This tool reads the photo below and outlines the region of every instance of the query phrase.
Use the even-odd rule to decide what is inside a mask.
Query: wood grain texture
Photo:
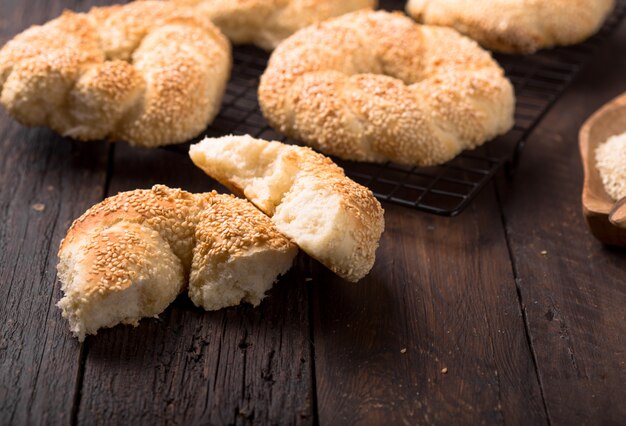
[[[300,265],[280,281],[259,308],[244,306],[209,313],[193,306],[184,294],[158,319],[144,319],[138,328],[119,326],[87,339],[87,355],[78,416],[79,424],[106,423],[147,424],[311,424],[313,417],[308,312],[304,275],[306,260],[300,258]],[[122,144],[116,146],[113,173],[108,195],[126,190],[149,187],[156,182],[197,192],[212,190],[212,181],[193,165],[187,156],[161,150],[138,150]]]
[[[435,217],[386,204],[386,228],[372,273],[356,285],[342,282],[325,273],[316,278],[314,298],[316,376],[320,424],[477,424],[482,422],[496,424],[544,424],[546,420],[536,375],[526,339],[502,227],[493,190],[482,194],[466,212],[454,219]]]
[[[0,124],[5,130],[0,137],[0,151],[4,153],[0,161],[0,180],[3,189],[0,193],[0,296],[0,424],[45,424],[70,421],[75,384],[78,372],[80,345],[70,337],[66,324],[55,305],[60,297],[60,285],[56,281],[56,254],[59,243],[73,219],[102,196],[105,177],[106,146],[102,144],[83,145],[60,139],[45,130],[32,130],[24,129],[13,123],[7,125],[8,117],[0,112]]]
[[[71,420],[76,380],[79,371],[80,345],[69,335],[66,324],[55,305],[60,296],[60,286],[56,281],[56,254],[60,240],[73,219],[93,203],[101,199],[104,187],[108,145],[102,143],[82,144],[63,139],[44,129],[27,129],[16,123],[2,110],[0,114],[0,260],[0,381],[0,424],[68,424]],[[79,2],[50,1],[33,8],[34,1],[15,2],[2,0],[0,4],[0,44],[33,23],[40,23],[61,12],[63,8]]]
[[[587,117],[606,102],[626,90],[626,58],[614,53],[626,50],[626,26],[622,24],[618,32],[601,50],[540,126],[527,145],[518,174],[513,182],[500,181],[500,190],[516,275],[550,418],[554,424],[623,424],[626,417],[626,286],[626,251],[606,248],[592,237],[584,221],[581,210],[582,168],[577,145],[578,130]]]

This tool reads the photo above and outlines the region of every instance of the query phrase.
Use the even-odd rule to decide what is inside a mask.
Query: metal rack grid
[[[380,164],[351,162],[335,159],[349,177],[371,189],[379,200],[391,202],[439,215],[452,216],[460,213],[501,168],[505,167],[509,175],[513,172],[528,137],[595,50],[616,28],[626,13],[626,0],[618,0],[614,11],[599,32],[585,43],[574,46],[547,50],[531,55],[494,55],[514,85],[517,99],[514,128],[506,134],[476,149],[464,152],[450,162],[435,167],[421,168],[399,165],[392,163]],[[246,134],[265,139],[296,143],[270,128],[260,111],[257,99],[258,80],[266,66],[268,54],[251,46],[237,46],[233,50],[234,59],[233,74],[224,97],[221,113],[202,136],[221,136],[227,134]],[[382,6],[387,9],[400,9],[404,2],[386,1]],[[187,146],[169,148],[186,152]]]

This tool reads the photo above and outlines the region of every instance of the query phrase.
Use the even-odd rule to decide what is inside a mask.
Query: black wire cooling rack
[[[352,179],[370,188],[379,200],[391,202],[439,215],[452,216],[459,214],[468,205],[499,170],[505,168],[511,176],[518,162],[527,138],[582,67],[591,57],[596,48],[614,31],[626,13],[626,0],[618,0],[614,11],[598,33],[583,44],[569,47],[546,50],[532,55],[494,55],[514,85],[517,99],[514,128],[508,133],[476,149],[464,152],[450,162],[436,167],[420,168],[387,163],[383,164],[360,163],[334,159]],[[265,139],[296,143],[270,128],[261,113],[257,100],[258,79],[266,67],[268,54],[251,46],[239,46],[234,48],[233,74],[224,97],[221,112],[203,136],[220,136],[228,134],[246,134]],[[402,9],[404,1],[382,1],[382,7],[389,10]],[[179,152],[187,147],[171,147]]]

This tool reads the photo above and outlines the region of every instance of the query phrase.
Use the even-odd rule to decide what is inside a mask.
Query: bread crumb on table
[[[404,354],[405,352],[406,354],[407,350],[406,348],[402,348],[400,351],[400,353]]]
[[[445,367],[441,369],[441,373],[443,374],[447,374],[448,370],[449,369]]]
[[[36,203],[31,206],[31,208],[34,210],[38,212],[41,212],[45,210],[45,204],[40,203]]]
[[[548,254],[547,250],[542,250],[540,253],[540,254],[545,256],[546,255]]]

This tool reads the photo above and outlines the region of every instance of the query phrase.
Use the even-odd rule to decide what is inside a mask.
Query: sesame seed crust
[[[151,189],[126,192],[108,198],[88,210],[72,224],[60,246],[58,269],[64,295],[59,304],[65,317],[69,319],[72,331],[82,340],[86,334],[95,334],[97,328],[87,326],[86,312],[97,312],[100,305],[105,306],[108,298],[123,297],[122,293],[136,290],[141,293],[142,312],[127,312],[102,326],[110,327],[119,323],[137,324],[140,318],[159,315],[188,284],[188,277],[208,265],[216,268],[227,263],[234,270],[250,253],[269,252],[278,257],[284,257],[289,265],[296,253],[296,247],[278,231],[270,219],[248,202],[232,195],[223,195],[215,192],[195,194],[157,184]],[[203,283],[194,283],[201,288]]]
[[[0,51],[0,102],[15,119],[27,126],[48,126],[59,133],[80,140],[108,139],[127,141],[131,144],[150,147],[183,142],[199,134],[217,115],[232,63],[229,42],[209,20],[194,16],[194,10],[163,2],[146,1],[92,9],[87,13],[64,12],[61,16],[41,26],[33,26],[10,40]]]
[[[258,139],[246,135],[209,138],[191,146],[190,153],[193,162],[210,176],[226,186],[243,195],[272,218],[278,229],[292,240],[304,251],[346,280],[356,282],[369,273],[375,261],[375,254],[384,226],[384,211],[370,190],[345,176],[344,170],[327,157],[309,148]],[[306,232],[292,228],[289,223],[297,221],[299,215],[314,221],[319,218],[320,223]],[[272,175],[278,168],[281,172],[280,178],[269,183],[267,192],[254,184]],[[320,237],[329,228],[330,240],[317,244],[308,244],[307,241]],[[326,216],[325,209],[335,211]],[[240,156],[250,155],[245,159]]]
[[[168,0],[176,4],[195,7],[199,14],[205,16],[218,26],[233,43],[240,44],[252,43],[266,50],[272,50],[284,39],[299,29],[318,22],[362,8],[372,8],[376,6],[377,0],[224,0]]]
[[[475,40],[485,47],[495,51],[509,53],[532,53],[543,48],[580,43],[596,32],[614,7],[614,0],[482,0],[478,2],[468,2],[464,0],[408,0],[406,11],[419,22],[426,24],[452,27]]]
[[[272,126],[289,136],[301,140],[317,150],[349,160],[377,162],[392,161],[403,164],[426,166],[442,163],[451,159],[465,149],[471,149],[509,130],[513,126],[514,96],[513,89],[499,65],[473,41],[450,29],[422,26],[398,13],[358,11],[301,30],[283,42],[273,53],[259,85],[259,101],[264,115]]]

